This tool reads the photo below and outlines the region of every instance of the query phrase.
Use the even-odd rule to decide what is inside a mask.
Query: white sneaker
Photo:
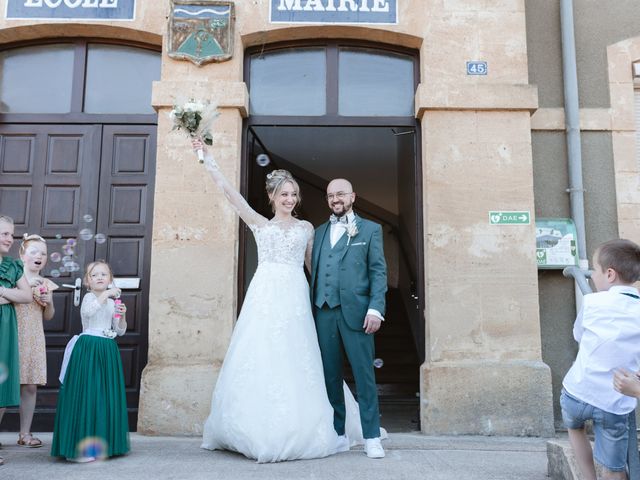
[[[366,455],[370,458],[385,458],[385,453],[380,441],[380,438],[379,438],[365,439],[365,443],[364,448]]]
[[[97,459],[96,458],[92,456],[88,456],[90,457],[84,457],[66,458],[67,462],[68,461],[76,463],[88,463],[93,462]]]
[[[337,439],[336,448],[336,453],[344,452],[350,450],[350,443],[348,438],[346,434],[344,435],[339,435]]]

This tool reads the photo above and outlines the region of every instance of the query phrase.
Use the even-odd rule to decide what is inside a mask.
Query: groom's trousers
[[[334,410],[334,428],[339,435],[343,435],[345,431],[345,404],[343,386],[343,350],[346,354],[354,375],[361,422],[364,438],[375,438],[380,436],[380,425],[378,400],[373,363],[375,349],[373,335],[364,333],[364,329],[356,332],[347,325],[340,307],[331,308],[324,304],[322,308],[317,308],[315,317],[328,397]]]

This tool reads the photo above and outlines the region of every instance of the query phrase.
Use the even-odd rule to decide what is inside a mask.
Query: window
[[[74,44],[61,44],[32,47],[22,47],[0,52],[0,112],[5,113],[67,113],[71,111],[71,104],[74,57]]]
[[[160,53],[149,49],[113,44],[88,44],[85,40],[66,43],[21,47],[0,51],[0,109],[1,113],[32,114],[67,114],[71,113],[114,114],[155,114],[151,104],[151,94],[152,82],[160,78],[161,58]]]

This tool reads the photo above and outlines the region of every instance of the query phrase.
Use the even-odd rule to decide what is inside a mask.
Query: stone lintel
[[[540,361],[513,360],[507,361],[480,360],[476,361],[425,363],[421,368],[421,428],[423,433],[431,435],[449,434],[454,435],[472,434],[522,436],[554,436],[553,403],[551,385],[551,374],[548,366]]]
[[[533,112],[538,108],[538,101],[537,86],[522,84],[428,84],[422,83],[418,87],[415,97],[416,111],[416,116],[421,119],[426,110],[525,110]]]
[[[237,82],[217,80],[203,80],[195,81],[186,79],[182,81],[176,81],[166,80],[153,82],[152,97],[151,103],[156,110],[165,107],[172,107],[177,100],[194,98],[198,100],[209,101],[217,104],[219,108],[235,108],[239,110],[242,117],[247,118],[249,109],[249,96],[246,84],[242,82]]]

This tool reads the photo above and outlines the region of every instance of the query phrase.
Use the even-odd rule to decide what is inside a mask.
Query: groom
[[[351,365],[355,380],[366,453],[369,458],[382,458],[385,454],[380,442],[380,431],[378,401],[373,365],[374,355],[374,333],[380,328],[385,308],[385,293],[387,289],[386,266],[383,249],[382,230],[380,225],[355,215],[351,209],[356,197],[350,182],[344,179],[334,179],[328,184],[326,197],[332,213],[330,220],[316,229],[312,255],[311,293],[328,397],[334,409],[334,427],[339,436],[338,451],[349,450],[349,441],[345,434],[345,408],[342,367],[343,363],[342,352],[344,350]]]

